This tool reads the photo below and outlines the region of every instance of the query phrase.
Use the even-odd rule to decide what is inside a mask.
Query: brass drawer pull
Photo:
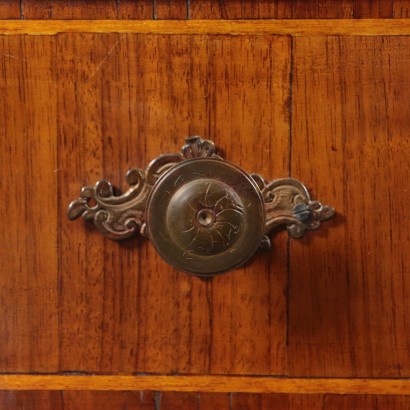
[[[180,153],[161,155],[150,163],[146,170],[130,169],[126,178],[130,188],[121,196],[114,196],[111,184],[104,180],[97,182],[94,187],[83,187],[79,198],[68,206],[68,217],[73,220],[81,216],[86,220],[92,221],[101,233],[111,239],[122,240],[138,233],[149,238],[162,258],[177,269],[199,276],[211,276],[231,270],[242,265],[260,248],[270,248],[269,232],[278,225],[286,225],[290,236],[298,239],[308,230],[317,229],[322,221],[330,218],[334,213],[334,209],[311,199],[305,186],[297,180],[288,178],[267,182],[259,175],[247,173],[238,167],[224,160],[216,154],[214,142],[196,137],[189,137]]]

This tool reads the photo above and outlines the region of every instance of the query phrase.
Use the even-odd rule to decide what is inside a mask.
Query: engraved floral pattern
[[[187,250],[187,254],[192,254],[213,255],[224,251],[232,246],[240,235],[241,229],[245,221],[243,207],[239,198],[232,189],[218,182],[209,180],[203,183],[203,191],[188,199],[187,206],[188,210],[184,228],[178,238],[181,243]]]
[[[103,179],[92,186],[86,186],[81,189],[80,197],[69,204],[67,216],[72,220],[82,217],[88,221],[92,221],[100,232],[105,236],[114,240],[120,240],[128,238],[138,233],[144,236],[146,235],[146,222],[145,218],[147,200],[152,188],[160,177],[169,170],[179,163],[189,159],[210,157],[222,160],[215,152],[215,144],[211,141],[202,139],[197,136],[187,138],[180,153],[168,154],[161,155],[152,161],[145,170],[137,169],[131,169],[128,173],[126,179],[130,187],[124,194],[115,195],[111,183]]]

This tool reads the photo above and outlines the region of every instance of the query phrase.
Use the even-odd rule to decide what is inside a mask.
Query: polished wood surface
[[[303,409],[310,410],[372,410],[376,409],[403,410],[408,408],[410,403],[410,396],[369,396],[363,395],[359,396],[345,395],[334,395],[330,394],[322,395],[304,395],[300,394],[290,395],[282,395],[260,394],[256,395],[248,394],[234,394],[232,397],[232,409],[245,410],[253,409],[264,410],[276,409],[281,410],[299,410]]]
[[[296,37],[303,36],[320,36],[343,35],[368,36],[395,36],[410,35],[410,19],[391,19],[327,20],[211,20],[192,20],[186,21],[164,20],[71,20],[0,20],[0,34],[15,35],[23,34],[42,35],[53,35],[61,33],[117,33],[184,35],[244,35],[248,36],[285,35]]]
[[[0,209],[3,220],[0,232],[0,318],[0,366],[3,372],[7,369],[14,372],[46,371],[54,371],[58,365],[58,301],[58,208],[57,203],[58,187],[56,99],[53,65],[53,47],[48,38],[39,38],[28,46],[20,38],[14,38],[11,45],[8,38],[0,37],[1,62],[0,69],[0,150],[1,154],[0,167],[1,172],[0,187],[3,198]]]
[[[409,375],[410,365],[409,343],[410,327],[408,316],[410,312],[409,285],[410,260],[407,253],[410,248],[410,219],[406,209],[410,196],[407,183],[410,179],[409,144],[410,117],[408,110],[409,90],[402,85],[409,83],[410,44],[407,38],[334,37],[330,38],[299,38],[294,40],[293,79],[292,176],[302,180],[314,189],[318,198],[328,198],[329,203],[337,204],[338,215],[315,236],[307,236],[300,241],[290,241],[289,374],[296,375],[318,376],[330,373],[334,376],[356,376],[393,377]]]
[[[409,59],[408,38],[328,38],[173,36],[106,34],[62,34],[57,37],[3,36],[3,126],[2,152],[13,154],[13,161],[1,162],[9,182],[3,181],[9,222],[3,231],[3,241],[16,244],[2,252],[2,288],[6,290],[2,307],[6,320],[2,322],[2,371],[52,371],[258,374],[327,376],[396,377],[409,375],[406,285],[408,230],[406,181],[409,173],[406,110],[408,71],[405,64]],[[243,269],[204,282],[171,269],[156,254],[148,242],[138,239],[122,245],[105,240],[86,224],[69,222],[65,217],[66,207],[81,185],[95,182],[103,176],[122,187],[127,168],[145,165],[160,153],[175,151],[182,141],[178,136],[197,134],[214,139],[229,160],[272,179],[290,173],[315,188],[316,196],[338,206],[339,216],[316,234],[290,243],[289,259],[285,232],[275,237],[274,251],[259,255]],[[34,311],[31,315],[20,314],[14,307]],[[19,225],[22,213],[25,217],[24,228]]]
[[[177,410],[248,410],[252,409],[263,410],[302,410],[371,410],[378,409],[399,410],[408,409],[410,404],[410,396],[356,395],[339,395],[327,394],[319,395],[313,394],[309,395],[299,394],[290,395],[282,394],[254,394],[232,393],[228,394],[206,393],[154,392],[133,391],[109,392],[96,391],[92,392],[76,391],[30,391],[8,392],[0,391],[0,410],[18,409],[23,410],[82,410],[86,409],[115,410]]]
[[[63,391],[28,391],[10,392],[0,391],[0,410],[12,410],[16,409],[23,410],[121,410],[158,410],[155,400],[155,393],[151,392],[129,391],[108,392],[100,391],[89,392]]]
[[[335,1],[311,0],[307,1],[303,0],[290,1],[286,0],[154,0],[87,0],[69,2],[65,0],[42,1],[34,0],[7,0],[0,3],[0,18],[49,19],[59,18],[118,19],[207,19],[258,19],[263,18],[286,19],[353,18],[408,18],[410,14],[410,4],[408,0],[347,0]]]
[[[0,7],[0,36],[0,158],[3,225],[0,237],[0,391],[0,409],[175,409],[314,408],[335,409],[408,409],[410,366],[409,277],[410,220],[407,214],[409,169],[409,24],[408,1],[349,2],[143,1],[81,2],[68,6],[67,1],[39,2],[25,0],[3,2]],[[173,270],[159,258],[148,242],[139,238],[119,245],[103,238],[88,224],[66,220],[66,207],[84,185],[105,177],[124,190],[126,170],[142,166],[161,153],[178,151],[185,136],[196,134],[213,139],[229,161],[271,179],[290,175],[306,183],[314,197],[335,206],[339,214],[319,230],[295,242],[279,231],[270,252],[258,255],[243,268],[205,282]],[[274,21],[248,19],[286,18]]]
[[[0,390],[82,390],[86,391],[93,390],[109,391],[132,390],[150,390],[184,392],[205,392],[222,393],[237,392],[250,393],[323,394],[327,393],[338,394],[359,394],[373,395],[377,394],[392,395],[410,395],[410,383],[409,379],[345,378],[297,378],[253,376],[229,376],[207,375],[203,376],[193,375],[164,376],[160,375],[128,376],[117,375],[111,376],[81,375],[0,375]]]
[[[251,19],[289,19],[314,19],[329,18],[333,19],[360,18],[392,18],[409,17],[410,2],[406,1],[382,0],[370,0],[366,1],[360,0],[344,0],[334,1],[312,0],[307,1],[303,0],[287,1],[289,0],[258,0],[254,1],[240,0],[229,0],[225,1],[213,0],[191,0],[191,9],[190,14],[191,18],[196,19],[206,18],[213,19],[240,19],[244,18]]]
[[[121,245],[105,240],[82,223],[74,224],[64,217],[66,204],[78,194],[79,183],[91,183],[104,176],[123,187],[126,170],[135,166],[143,167],[153,158],[164,152],[174,152],[182,143],[180,136],[193,135],[214,136],[218,146],[245,168],[269,175],[286,174],[289,166],[287,160],[289,124],[285,108],[289,87],[282,87],[289,79],[289,38],[256,39],[224,37],[207,37],[127,36],[109,35],[103,37],[85,34],[60,36],[62,58],[69,61],[60,65],[61,107],[73,107],[75,111],[61,110],[59,145],[61,224],[61,248],[60,256],[62,316],[60,369],[99,372],[158,372],[227,373],[281,372],[285,364],[286,323],[284,318],[286,275],[286,243],[277,238],[277,253],[261,255],[254,263],[236,272],[236,276],[221,276],[207,283],[176,271],[163,262],[148,242],[140,239]],[[244,135],[258,134],[260,145],[260,155],[253,156],[254,145],[251,141],[235,144]],[[73,48],[78,58],[90,62],[76,74],[77,64],[65,51]],[[273,164],[265,147],[270,147],[279,154]],[[251,92],[243,93],[242,82],[255,84]],[[97,41],[105,46],[97,48],[92,46]],[[276,130],[272,133],[270,125],[275,122]],[[79,256],[75,259],[69,257],[73,252]],[[103,77],[114,80],[100,82]]]
[[[1,3],[0,8],[0,19],[16,19],[20,18],[21,9],[20,2],[18,1],[12,0],[8,0],[10,1],[5,1]]]
[[[197,134],[214,139],[217,145],[242,167],[272,177],[288,173],[289,98],[290,40],[286,37],[207,37],[68,34],[57,37],[3,37],[4,61],[4,115],[12,123],[19,123],[14,106],[39,108],[35,101],[16,102],[14,94],[41,97],[39,86],[51,87],[54,93],[47,94],[44,104],[53,106],[46,114],[53,116],[53,130],[4,128],[4,152],[11,152],[7,145],[43,137],[42,151],[53,150],[56,163],[43,158],[46,175],[55,183],[50,190],[44,178],[35,178],[5,160],[6,172],[17,173],[10,186],[9,198],[27,207],[17,194],[23,192],[31,199],[33,191],[42,195],[26,217],[25,226],[35,226],[39,217],[47,219],[42,226],[46,233],[36,242],[45,244],[37,247],[34,233],[27,236],[31,252],[20,267],[17,257],[4,249],[2,256],[4,288],[13,290],[2,305],[3,313],[9,318],[8,310],[19,305],[27,311],[33,305],[41,313],[27,316],[14,312],[1,334],[9,336],[1,351],[1,371],[49,371],[202,373],[283,374],[286,368],[286,313],[287,255],[285,233],[274,238],[275,251],[258,256],[252,263],[230,275],[225,275],[206,282],[175,271],[159,258],[149,243],[140,238],[122,245],[106,240],[84,223],[71,223],[66,217],[66,205],[77,196],[81,185],[95,182],[103,176],[122,187],[127,168],[144,165],[163,152],[173,152],[181,146],[184,136]],[[5,242],[19,231],[21,209],[10,203],[9,221],[3,232]],[[52,61],[37,63],[42,57],[38,43],[52,47]],[[29,64],[38,70],[25,76],[26,66],[20,62],[37,52]],[[44,302],[36,302],[43,285],[53,292]],[[33,259],[49,264],[46,270],[28,263]],[[34,329],[44,338],[32,343]],[[37,164],[27,153],[22,162]],[[247,136],[258,135],[258,147]],[[243,83],[254,84],[246,93]],[[14,252],[19,256],[22,249],[16,246]],[[275,152],[276,161],[270,159],[271,152]],[[35,112],[24,117],[28,122]],[[50,206],[43,208],[43,198]],[[43,78],[40,83],[31,78]]]

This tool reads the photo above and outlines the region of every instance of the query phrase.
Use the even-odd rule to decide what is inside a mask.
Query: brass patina
[[[149,238],[162,258],[177,269],[203,277],[211,276],[231,270],[242,265],[260,248],[269,248],[270,241],[267,235],[276,226],[285,225],[293,238],[303,237],[304,231],[317,229],[321,222],[335,214],[333,208],[311,200],[306,187],[299,181],[289,178],[275,180],[269,183],[259,176],[247,173],[238,167],[224,160],[216,154],[213,142],[196,137],[189,137],[180,153],[162,155],[151,162],[145,171],[138,169],[129,170],[127,177],[130,188],[123,194],[115,197],[111,184],[103,179],[93,187],[83,187],[79,198],[69,205],[68,217],[73,220],[80,216],[87,220],[91,220],[103,235],[116,240],[128,238],[138,233]]]

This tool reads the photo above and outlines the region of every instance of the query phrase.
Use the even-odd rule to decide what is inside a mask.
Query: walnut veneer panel
[[[353,0],[334,1],[336,0],[324,1],[319,0],[309,1],[300,0],[296,1],[282,0],[230,0],[226,1],[208,0],[191,0],[191,17],[195,19],[263,19],[265,18],[286,19],[290,18],[295,19],[299,18],[303,19],[320,18],[353,18]]]
[[[110,392],[98,391],[81,392],[71,391],[22,391],[18,392],[8,391],[0,391],[0,410],[12,410],[16,409],[23,410],[118,410],[126,410],[130,409],[141,410],[156,410],[155,403],[155,397],[153,392],[127,391]]]
[[[407,0],[363,0],[315,0],[311,1],[299,0],[294,1],[284,0],[227,0],[223,1],[215,0],[191,0],[190,5],[190,16],[194,19],[268,19],[337,19],[360,18],[404,18],[409,17],[410,2]]]
[[[152,0],[137,0],[109,1],[101,0],[97,1],[93,0],[88,1],[46,0],[41,1],[35,0],[21,0],[21,6],[22,18],[27,19],[123,19],[152,19],[154,15],[154,6]],[[16,18],[20,18],[20,4],[18,4],[19,14]]]
[[[311,19],[332,18],[336,19],[355,18],[406,18],[410,16],[410,0],[298,0],[294,1],[286,0],[157,0],[83,0],[79,1],[65,0],[7,0],[0,3],[0,19],[118,19],[221,19],[271,19]]]
[[[139,1],[131,0],[123,0],[118,2],[118,19],[152,19],[154,16],[154,5],[152,0],[137,0]]]
[[[21,9],[21,17],[27,19],[149,19],[187,19],[189,6],[187,1],[173,0],[137,0],[139,1],[125,0],[120,1],[112,0],[83,0],[79,1],[61,0],[46,0],[42,1],[34,0],[22,0],[13,2],[12,6],[0,5],[0,18],[9,18],[20,18],[20,7]],[[14,9],[18,9],[18,14],[13,13]]]
[[[0,38],[1,135],[3,214],[8,217],[1,234],[0,295],[0,341],[0,368],[2,372],[43,372],[74,371],[110,374],[129,374],[133,372],[358,377],[408,377],[410,373],[409,334],[409,217],[407,212],[409,169],[408,111],[410,50],[408,37],[327,37],[160,35],[67,33],[54,36],[4,36]],[[160,153],[178,151],[184,136],[197,134],[214,139],[229,160],[270,179],[291,174],[313,188],[314,196],[335,206],[339,215],[315,233],[288,244],[284,231],[274,238],[273,251],[258,255],[243,268],[205,282],[174,270],[158,257],[150,244],[140,238],[120,245],[105,239],[83,221],[69,222],[65,215],[68,202],[77,196],[81,184],[92,184],[103,176],[124,189],[124,175],[130,167],[143,167]]]
[[[21,14],[21,18],[26,19],[53,19],[53,0],[45,0],[41,1],[35,0],[21,0],[20,2]]]
[[[145,165],[160,153],[177,151],[184,136],[197,134],[214,139],[231,160],[250,170],[255,170],[265,175],[287,175],[289,119],[287,102],[289,95],[289,38],[256,38],[167,36],[65,35],[58,38],[62,62],[59,67],[60,123],[60,203],[63,207],[78,194],[79,183],[92,183],[103,176],[122,186],[127,168]],[[65,370],[113,372],[208,372],[227,373],[283,372],[285,366],[286,304],[284,294],[287,278],[286,243],[278,237],[276,251],[260,256],[252,263],[231,275],[222,276],[207,282],[176,271],[162,261],[147,241],[138,240],[122,245],[105,240],[92,229],[63,219],[60,257],[62,293],[61,367]],[[277,152],[277,161],[270,161],[270,150]]]
[[[54,371],[58,365],[58,286],[58,230],[57,175],[58,171],[57,158],[56,92],[54,67],[55,49],[52,41],[47,37],[35,39],[3,36],[0,40],[0,159],[0,191],[2,195],[0,206],[2,221],[0,232],[0,371]]]
[[[231,410],[250,410],[248,409],[268,410],[272,409],[279,410],[298,410],[302,409],[315,410],[372,410],[376,409],[405,410],[409,408],[410,404],[410,396],[356,395],[334,395],[330,394],[316,395],[308,395],[296,394],[292,395],[282,394],[232,394],[231,403],[232,403]]]
[[[161,19],[187,19],[189,10],[189,1],[183,0],[154,0],[154,7],[155,13],[154,18]]]
[[[4,0],[0,5],[0,19],[19,19],[21,16],[21,12],[20,1],[18,0]]]
[[[291,243],[290,265],[289,370],[291,375],[365,376],[384,377],[410,376],[410,298],[410,260],[407,253],[410,248],[410,220],[408,211],[410,168],[409,109],[410,90],[405,85],[410,82],[410,41],[408,37],[389,38],[385,37],[294,38],[293,77],[293,98],[292,175],[313,188],[316,196],[336,205],[338,215],[316,234]]]
[[[227,393],[199,393],[191,392],[187,393],[179,392],[157,392],[156,394],[158,409],[161,410],[172,410],[176,409],[193,410],[234,410],[231,406],[231,394]]]
[[[20,0],[22,5],[24,17],[29,19],[32,18],[38,18],[35,13],[38,13],[40,8],[44,8],[48,9],[48,13],[41,16],[41,18],[64,19],[112,19],[117,18],[117,5],[115,0],[58,0],[46,1]]]
[[[34,392],[26,391],[12,392],[0,391],[0,410],[9,410],[13,409],[26,410],[121,410],[133,409],[138,410],[173,410],[177,409],[186,410],[266,410],[298,410],[302,409],[315,410],[370,410],[377,409],[400,410],[407,410],[410,405],[410,396],[356,395],[306,395],[296,394],[292,395],[282,394],[236,394],[163,392],[128,391],[108,392],[96,391],[92,392],[74,391],[38,391]]]
[[[3,247],[1,269],[2,293],[0,338],[5,341],[1,350],[1,372],[29,371],[76,371],[114,373],[146,372],[241,373],[284,373],[286,369],[286,317],[287,255],[285,234],[275,237],[273,251],[257,256],[253,262],[232,274],[205,281],[177,272],[158,257],[148,241],[138,239],[121,245],[102,238],[91,226],[80,221],[72,224],[66,217],[66,206],[78,193],[81,185],[94,183],[103,176],[123,188],[126,169],[145,166],[160,153],[178,151],[185,136],[198,134],[213,139],[231,161],[270,178],[287,175],[289,146],[290,39],[286,37],[265,37],[63,34],[56,36],[14,36],[2,38],[2,108],[5,121],[2,141],[3,173],[10,177],[1,184],[6,199],[8,220],[2,243],[11,243],[10,249]]]

